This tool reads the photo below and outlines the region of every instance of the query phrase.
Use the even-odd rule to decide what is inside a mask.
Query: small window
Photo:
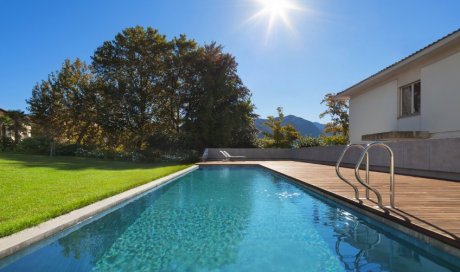
[[[400,112],[399,116],[402,117],[408,116],[415,115],[420,113],[421,101],[421,85],[420,81],[418,81],[407,85],[400,88]]]

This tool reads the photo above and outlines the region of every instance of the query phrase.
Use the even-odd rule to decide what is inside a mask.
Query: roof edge
[[[400,69],[408,65],[414,61],[430,53],[434,52],[441,47],[459,38],[460,38],[460,27],[458,29],[450,33],[426,46],[418,50],[406,57],[398,61],[370,76],[362,80],[348,88],[336,94],[336,99],[345,99],[349,98],[351,92],[382,77],[398,69]]]

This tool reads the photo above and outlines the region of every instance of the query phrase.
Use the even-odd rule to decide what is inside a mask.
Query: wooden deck
[[[449,244],[460,249],[460,182],[456,182],[409,176],[395,175],[396,187],[395,197],[396,209],[389,209],[385,212],[377,207],[376,203],[371,199],[376,199],[375,195],[370,191],[371,201],[365,199],[361,205],[355,201],[353,189],[337,177],[333,166],[324,165],[293,161],[240,161],[235,162],[206,162],[201,164],[206,165],[227,164],[260,165],[297,180],[324,193],[332,195],[340,199],[403,225]],[[389,206],[389,173],[370,172],[370,184],[381,192],[385,206]],[[340,168],[343,175],[358,184],[354,177],[354,169]],[[365,197],[365,190],[360,188],[360,196]]]

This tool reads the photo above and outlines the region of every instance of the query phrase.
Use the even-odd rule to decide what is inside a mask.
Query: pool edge
[[[39,224],[39,225],[20,231],[5,237],[0,238],[0,260],[45,239],[57,233],[75,225],[80,222],[120,204],[170,181],[185,175],[199,168],[199,165],[193,165],[187,168],[155,180],[93,203],[78,209]]]

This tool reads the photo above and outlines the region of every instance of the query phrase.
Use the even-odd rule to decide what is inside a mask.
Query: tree
[[[223,47],[215,43],[211,43],[200,50],[200,57],[195,66],[194,74],[197,78],[191,86],[190,96],[187,105],[184,128],[186,132],[187,141],[190,146],[196,149],[202,149],[206,147],[245,147],[254,145],[256,138],[256,131],[253,121],[256,116],[253,112],[254,106],[250,100],[251,96],[249,89],[243,84],[237,73],[237,64],[234,57],[230,54],[223,52]]]
[[[32,91],[32,97],[26,101],[29,104],[28,109],[30,112],[30,118],[34,128],[34,133],[50,140],[50,156],[54,155],[54,143],[61,138],[65,131],[65,121],[62,120],[63,106],[63,94],[59,86],[56,73],[51,73],[48,77],[48,79],[36,84]]]
[[[295,129],[295,127],[290,124],[282,125],[283,119],[284,121],[284,116],[282,108],[278,107],[277,109],[278,113],[278,119],[273,116],[268,116],[268,120],[263,124],[271,129],[271,133],[263,132],[264,138],[261,140],[264,147],[277,147],[284,148],[291,147],[295,141],[301,137],[300,133]]]
[[[59,71],[49,74],[48,79],[36,84],[32,91],[32,97],[26,102],[29,104],[30,118],[34,128],[35,134],[43,136],[47,138],[51,141],[51,147],[50,154],[53,155],[55,146],[55,142],[65,142],[80,145],[84,140],[93,141],[95,137],[90,137],[90,134],[94,136],[98,127],[96,123],[97,112],[95,107],[98,105],[97,96],[94,89],[95,80],[92,71],[85,63],[78,59],[73,62],[66,60]]]
[[[114,40],[104,42],[102,46],[97,48],[92,59],[96,75],[101,78],[106,86],[102,93],[102,101],[103,108],[101,124],[104,128],[125,136],[127,147],[140,151],[144,149],[150,135],[157,132],[159,120],[157,115],[159,108],[157,99],[164,85],[165,74],[165,60],[171,47],[164,36],[160,35],[158,31],[150,27],[146,28],[138,27],[128,28],[116,35]]]
[[[331,122],[326,123],[325,132],[328,133],[332,133],[334,136],[339,134],[348,139],[349,131],[349,117],[348,112],[349,106],[347,100],[340,100],[335,98],[336,94],[332,93],[327,93],[321,102],[321,104],[325,104],[327,108],[324,112],[319,115],[320,119],[327,115],[331,118]]]
[[[50,74],[47,80],[37,83],[28,102],[35,133],[46,137],[53,143],[57,142],[114,151],[151,154],[157,151],[171,151],[187,149],[199,150],[208,147],[226,146],[231,147],[245,147],[254,145],[256,137],[254,106],[251,101],[251,93],[241,80],[237,73],[237,63],[231,54],[223,52],[223,47],[214,43],[202,47],[184,35],[168,40],[155,29],[138,27],[125,29],[112,40],[104,42],[95,52],[90,67],[78,59],[74,61],[66,60],[60,70]]]
[[[159,110],[158,114],[162,117],[160,121],[163,128],[169,133],[173,133],[179,136],[186,116],[188,102],[190,98],[193,86],[198,84],[198,78],[196,75],[196,65],[199,60],[200,54],[200,48],[194,40],[187,39],[185,35],[180,35],[179,38],[173,38],[170,42],[171,47],[166,59],[165,67],[166,71],[163,87],[160,92],[159,97]]]
[[[73,62],[67,59],[65,61],[57,75],[57,87],[61,93],[62,105],[59,118],[62,120],[65,127],[65,140],[78,146],[84,142],[89,143],[93,143],[99,130],[97,123],[97,113],[96,108],[99,103],[95,85],[95,78],[89,66],[78,58]]]
[[[7,116],[11,119],[10,124],[8,128],[13,131],[14,137],[14,144],[17,145],[21,139],[21,137],[22,133],[26,131],[26,126],[28,122],[27,116],[26,115],[23,111],[19,110],[10,110],[12,111],[8,111]]]
[[[3,115],[1,116],[0,117],[0,122],[1,142],[1,150],[3,150],[7,149],[10,144],[10,139],[7,134],[7,129],[14,123],[8,115]]]

